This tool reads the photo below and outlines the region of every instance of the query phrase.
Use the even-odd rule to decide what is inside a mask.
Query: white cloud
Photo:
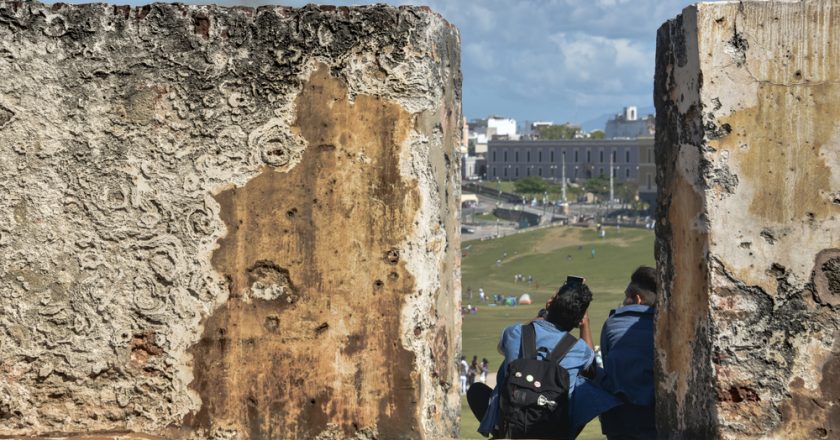
[[[465,48],[463,63],[466,81],[474,82],[472,91],[492,90],[494,93],[464,94],[465,108],[469,117],[483,116],[479,112],[495,99],[513,103],[507,114],[522,119],[584,119],[601,114],[616,112],[626,105],[650,106],[653,80],[656,30],[664,21],[678,15],[689,0],[605,0],[585,1],[563,0],[528,0],[516,1],[488,0],[474,1],[495,14],[496,29],[490,31],[468,15],[468,8],[454,8],[452,2],[437,0],[431,4],[460,29]],[[485,80],[482,74],[490,68],[487,58],[479,55],[478,50],[493,51],[493,73],[504,76],[506,87],[500,89],[497,81]],[[480,42],[480,46],[471,45]]]

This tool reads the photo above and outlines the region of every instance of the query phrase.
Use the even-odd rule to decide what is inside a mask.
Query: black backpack
[[[558,364],[576,342],[576,338],[568,333],[564,335],[544,361],[537,358],[536,335],[534,324],[522,325],[521,357],[511,362],[507,368],[504,384],[500,394],[501,425],[500,433],[502,438],[557,439],[571,439],[568,406],[569,376],[567,371]]]

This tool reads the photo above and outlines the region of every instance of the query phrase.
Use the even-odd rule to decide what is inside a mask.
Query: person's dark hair
[[[578,326],[586,312],[592,300],[592,294],[589,288],[586,284],[564,284],[558,291],[553,298],[548,310],[548,314],[545,319],[564,331],[569,331]]]
[[[656,272],[654,268],[645,266],[639,266],[634,272],[631,277],[631,281],[626,290],[626,296],[639,295],[643,303],[647,305],[655,305],[657,293],[656,276]]]

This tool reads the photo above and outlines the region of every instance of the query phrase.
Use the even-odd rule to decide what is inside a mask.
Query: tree
[[[622,183],[616,184],[615,192],[616,197],[627,203],[633,202],[638,194],[639,184],[635,181],[629,180]]]
[[[548,186],[544,179],[538,176],[530,176],[514,182],[514,186],[517,193],[524,194],[529,194],[542,193],[547,190]]]
[[[538,128],[538,132],[540,139],[547,140],[552,140],[571,139],[575,138],[575,135],[580,132],[580,127],[567,123],[556,125],[542,126]]]
[[[593,139],[604,139],[605,135],[604,131],[598,130],[593,130],[590,134],[590,138]]]
[[[609,177],[605,176],[597,176],[590,179],[585,182],[584,187],[587,192],[591,192],[598,195],[609,195]]]

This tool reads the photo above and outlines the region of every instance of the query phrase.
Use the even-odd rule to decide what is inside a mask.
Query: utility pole
[[[545,218],[546,212],[546,204],[548,199],[547,198],[547,192],[544,192],[543,201],[542,199],[543,205],[543,218]]]
[[[610,152],[610,162],[609,175],[610,181],[609,179],[610,189],[610,196],[609,205],[607,206],[611,206],[614,200],[614,188],[613,165],[613,155],[614,151]]]
[[[565,151],[562,151],[561,154],[562,163],[561,167],[562,191],[562,199],[565,204],[566,200],[566,188],[565,165]]]

